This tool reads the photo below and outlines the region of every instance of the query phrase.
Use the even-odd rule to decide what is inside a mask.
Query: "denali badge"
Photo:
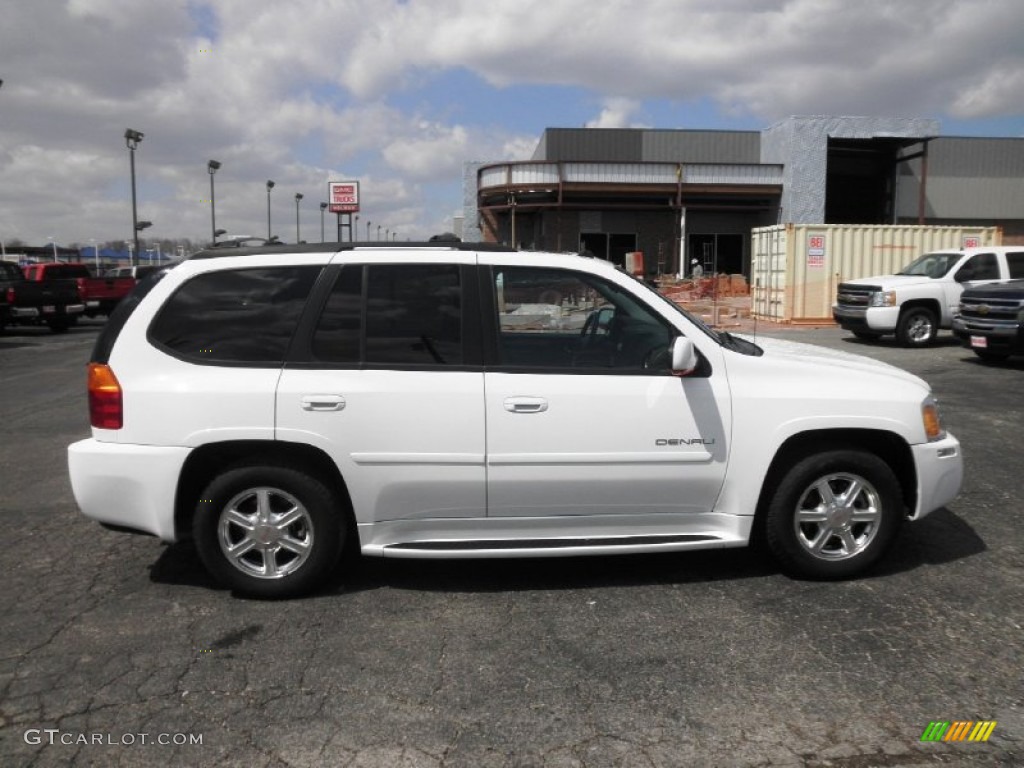
[[[665,439],[655,439],[655,446],[670,446],[693,445],[713,445],[716,439],[694,438],[690,439],[682,438],[677,438]]]

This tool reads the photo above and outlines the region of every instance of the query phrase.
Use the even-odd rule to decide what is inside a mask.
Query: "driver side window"
[[[610,372],[667,373],[667,350],[675,334],[670,326],[635,297],[615,284],[588,274],[556,269],[525,267],[496,267],[493,272],[498,334],[499,360],[502,367],[584,373]]]

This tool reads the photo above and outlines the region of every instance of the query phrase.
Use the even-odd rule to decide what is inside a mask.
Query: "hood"
[[[827,372],[831,374],[844,372],[886,376],[899,381],[919,386],[927,392],[930,388],[926,382],[919,377],[893,365],[860,355],[810,344],[782,339],[761,337],[755,339],[745,336],[749,340],[754,342],[764,350],[764,358],[798,368],[813,369],[808,371]]]
[[[843,281],[843,285],[879,286],[885,289],[895,288],[909,285],[936,282],[932,278],[918,275],[884,275],[871,277],[853,279]]]

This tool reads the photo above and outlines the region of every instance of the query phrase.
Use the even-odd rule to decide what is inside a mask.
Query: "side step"
[[[719,537],[709,535],[687,534],[658,535],[591,537],[585,538],[567,537],[528,539],[438,540],[403,542],[386,545],[383,549],[385,553],[398,553],[404,551],[441,552],[465,552],[477,550],[569,550],[583,548],[647,547],[660,545],[689,544],[720,541]]]

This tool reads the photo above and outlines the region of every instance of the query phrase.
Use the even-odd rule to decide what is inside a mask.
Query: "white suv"
[[[814,578],[844,578],[862,571],[880,558],[904,518],[918,519],[954,499],[963,478],[959,442],[943,430],[927,384],[900,369],[852,355],[778,341],[752,342],[710,329],[638,280],[596,259],[456,243],[425,245],[328,245],[208,251],[143,281],[113,315],[96,344],[88,374],[92,437],[69,446],[69,468],[76,500],[85,514],[111,527],[145,532],[170,542],[193,536],[202,561],[220,582],[244,594],[272,597],[306,592],[324,579],[350,543],[367,555],[414,558],[558,556],[739,547],[761,536],[786,570]]]

